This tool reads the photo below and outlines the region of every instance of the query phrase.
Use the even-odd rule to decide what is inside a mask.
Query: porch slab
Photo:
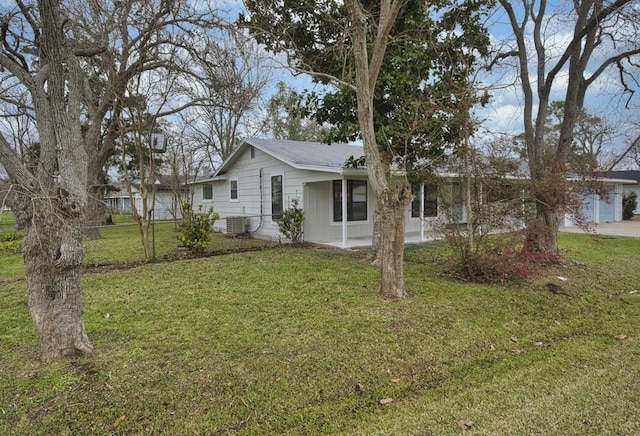
[[[347,249],[353,249],[366,248],[371,246],[371,238],[369,235],[368,237],[348,238],[346,246],[343,247],[343,243],[342,239],[338,239],[321,242],[317,242],[317,244],[331,247]],[[405,244],[414,244],[438,240],[434,233],[428,232],[424,234],[424,238],[421,238],[419,233],[408,233],[405,237]]]

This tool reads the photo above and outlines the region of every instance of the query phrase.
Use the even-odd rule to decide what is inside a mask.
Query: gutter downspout
[[[254,235],[258,233],[261,229],[263,225],[263,168],[259,168],[259,185],[260,207],[260,220],[259,225],[253,233]]]

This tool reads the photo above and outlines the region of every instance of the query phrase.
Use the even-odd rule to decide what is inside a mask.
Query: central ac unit
[[[247,232],[247,227],[245,218],[241,216],[235,216],[231,217],[226,217],[226,234],[236,235],[243,234]]]

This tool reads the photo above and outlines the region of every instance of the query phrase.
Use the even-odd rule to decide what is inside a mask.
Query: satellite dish
[[[154,153],[162,153],[166,152],[167,146],[167,136],[161,133],[153,133],[151,136],[151,147]]]

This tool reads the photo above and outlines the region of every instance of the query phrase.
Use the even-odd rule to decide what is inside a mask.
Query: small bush
[[[534,238],[537,227],[527,229],[507,234],[498,235],[478,241],[473,250],[454,250],[455,255],[450,258],[450,270],[458,277],[477,282],[501,283],[511,281],[525,280],[537,274],[546,265],[559,261],[558,254],[550,254],[537,251],[527,242]],[[447,236],[447,241],[454,247],[458,245],[463,241],[455,241],[456,236],[452,234]]]
[[[303,230],[304,215],[303,210],[298,207],[299,203],[297,199],[293,199],[291,202],[291,207],[282,212],[281,218],[278,223],[278,227],[281,234],[292,242],[295,243],[300,242],[302,238]]]
[[[183,218],[181,226],[182,235],[178,237],[183,246],[187,247],[197,253],[203,252],[209,244],[210,238],[210,231],[213,225],[220,216],[211,208],[204,212],[201,204],[196,213],[189,202],[183,203]]]
[[[1,235],[0,236],[0,242],[17,241],[21,240],[25,236],[21,233],[17,232],[12,232]]]
[[[623,220],[629,220],[633,218],[635,211],[637,207],[637,195],[633,190],[623,196],[623,200],[622,205],[623,209],[622,216]]]
[[[19,254],[22,249],[22,240],[9,240],[4,242],[0,241],[0,254],[11,255]]]

